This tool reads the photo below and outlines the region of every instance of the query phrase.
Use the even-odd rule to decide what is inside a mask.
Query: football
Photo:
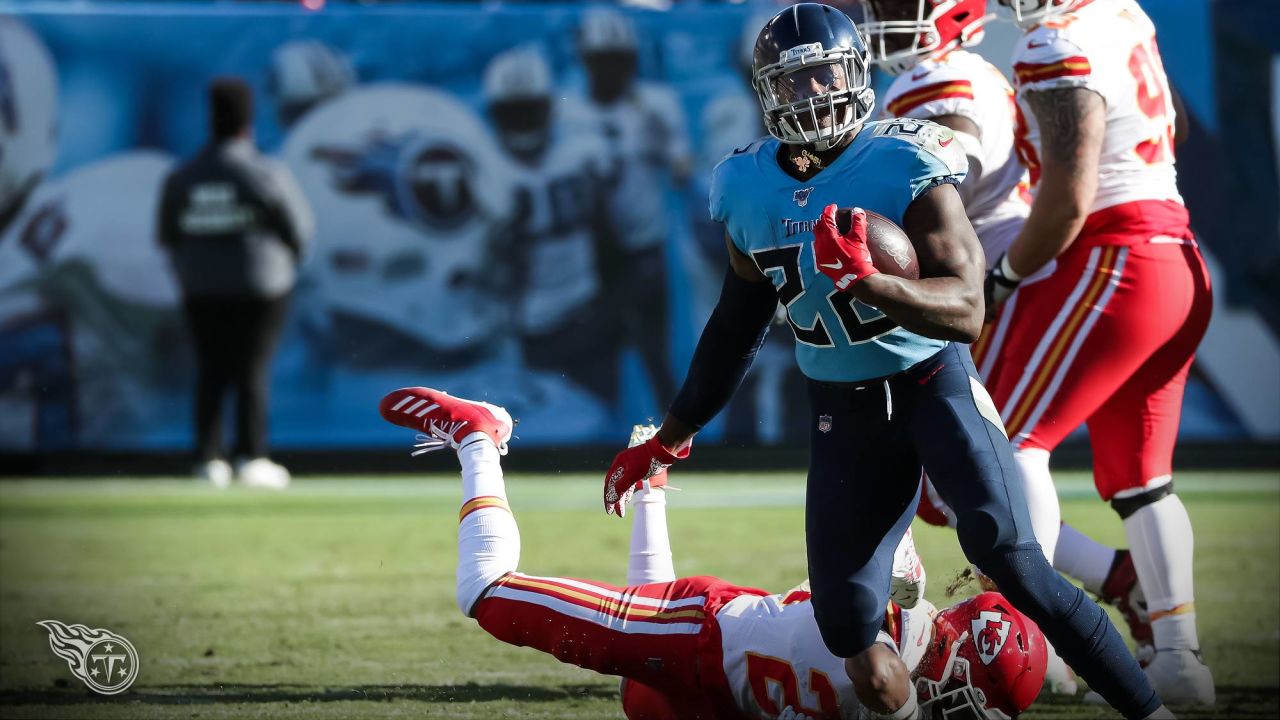
[[[910,240],[903,230],[890,220],[867,209],[867,242],[874,265],[880,272],[912,280],[919,279],[919,269],[916,252]],[[836,216],[837,228],[842,234],[848,231],[851,221],[851,209],[839,209]]]

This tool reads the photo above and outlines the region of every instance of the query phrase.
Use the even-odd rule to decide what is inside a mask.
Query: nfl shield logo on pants
[[[817,428],[821,433],[828,433],[832,428],[832,417],[829,415],[820,415],[818,419]]]

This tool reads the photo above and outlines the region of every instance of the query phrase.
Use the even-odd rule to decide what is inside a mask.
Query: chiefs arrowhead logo
[[[1001,613],[992,611],[982,611],[977,617],[971,620],[971,635],[981,661],[985,665],[989,665],[1001,651],[1009,636],[1011,628],[1011,624]]]

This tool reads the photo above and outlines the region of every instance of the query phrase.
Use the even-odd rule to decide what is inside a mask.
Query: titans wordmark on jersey
[[[773,282],[797,339],[796,358],[802,372],[813,380],[856,381],[888,375],[905,369],[939,351],[947,341],[927,338],[899,327],[878,310],[836,290],[832,282],[818,270],[813,250],[813,226],[826,205],[860,207],[879,213],[900,225],[909,203],[938,185],[962,183],[968,164],[951,130],[927,121],[900,119],[865,124],[853,141],[826,169],[804,182],[791,177],[777,164],[778,140],[766,138],[731,153],[715,168],[710,196],[711,218],[724,224],[737,249],[753,259],[758,268]]]

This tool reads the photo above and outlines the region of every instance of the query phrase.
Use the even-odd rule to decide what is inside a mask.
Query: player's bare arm
[[[968,171],[965,179],[958,188],[962,201],[968,205],[979,182],[983,172],[980,144],[982,136],[981,130],[972,119],[958,114],[948,114],[923,118],[952,129],[965,152],[968,163]]]
[[[1031,275],[1058,256],[1077,236],[1084,224],[1096,194],[1099,162],[1105,129],[1106,106],[1102,97],[1094,91],[1081,88],[1065,88],[1028,92],[1026,97],[1040,129],[1042,168],[1036,197],[1026,224],[1008,251],[1005,271],[1012,270],[1014,281]]]
[[[979,242],[968,220],[963,203],[955,187],[949,184],[941,184],[914,200],[903,215],[903,229],[916,248],[921,276],[919,280],[910,280],[876,272],[851,286],[849,292],[862,301],[879,309],[901,326],[924,336],[961,342],[973,342],[979,335],[983,319],[982,283],[984,258]]]

